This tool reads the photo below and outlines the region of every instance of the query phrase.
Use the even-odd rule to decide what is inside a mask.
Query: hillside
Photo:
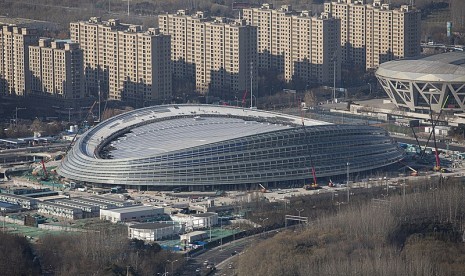
[[[315,220],[306,228],[296,233],[284,232],[277,236],[253,246],[239,258],[238,275],[384,275],[465,275],[465,249],[463,245],[463,219],[465,215],[465,190],[463,185],[453,180],[449,180],[442,183],[430,183],[424,191],[411,194],[394,196],[383,202],[374,202],[351,206],[333,215],[328,215]]]

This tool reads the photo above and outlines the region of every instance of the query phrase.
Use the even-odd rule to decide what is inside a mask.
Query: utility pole
[[[101,82],[99,79],[98,92],[98,96],[99,100],[98,98],[99,106],[98,110],[99,112],[98,111],[99,124],[101,121]],[[128,17],[129,15],[129,5],[128,7]],[[129,1],[128,2],[129,4]]]
[[[71,111],[72,110],[75,108],[67,108],[68,112],[68,123],[70,123],[70,119],[71,115],[70,117]]]
[[[253,104],[253,62],[251,62],[250,65],[250,88],[251,96],[250,100],[251,99],[250,107],[252,110]]]
[[[349,204],[350,200],[350,195],[349,180],[349,168],[350,164],[351,163],[347,162],[347,201]]]
[[[333,55],[333,101],[335,104],[336,100],[336,64],[337,56],[337,52],[335,51]]]

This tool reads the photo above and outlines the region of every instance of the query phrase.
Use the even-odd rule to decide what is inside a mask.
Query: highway
[[[273,237],[273,236],[280,231],[278,230],[273,230],[240,239],[234,241],[212,249],[201,252],[193,257],[189,257],[188,261],[180,275],[190,276],[191,275],[220,275],[227,274],[231,272],[228,265],[232,262],[237,263],[233,260],[249,246],[262,239]],[[209,272],[204,264],[206,262],[214,264],[217,268],[217,270],[210,274],[207,273]]]

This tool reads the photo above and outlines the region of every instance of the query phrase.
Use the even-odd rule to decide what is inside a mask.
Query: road
[[[241,254],[247,247],[262,239],[273,237],[278,231],[276,230],[272,230],[265,233],[262,233],[240,239],[234,241],[203,252],[194,257],[190,257],[181,275],[191,276],[189,275],[206,275],[207,270],[204,264],[207,261],[214,264],[218,269],[211,275],[217,275],[230,274],[229,265],[232,261],[231,259],[236,259],[237,255]],[[201,270],[200,272],[196,272],[197,268]]]

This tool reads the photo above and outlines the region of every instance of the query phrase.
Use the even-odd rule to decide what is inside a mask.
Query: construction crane
[[[439,152],[437,146],[435,131],[435,127],[436,127],[442,114],[444,107],[448,100],[449,96],[448,94],[440,110],[436,119],[437,120],[434,120],[431,105],[431,103],[429,104],[430,116],[431,123],[432,129],[424,147],[424,149],[422,149],[417,136],[412,125],[411,128],[417,143],[420,149],[420,158],[423,158],[425,151],[429,144],[429,140],[430,141],[432,137],[433,139],[435,151],[435,165],[433,168],[434,171],[441,171],[441,167],[440,163]]]
[[[435,153],[435,158],[436,164],[433,168],[434,171],[441,171],[441,166],[440,161],[435,132],[435,128],[438,122],[443,110],[446,103],[448,101],[449,95],[447,95],[447,96],[441,107],[440,111],[437,117],[436,121],[434,121],[433,114],[431,106],[431,103],[429,106],[430,112],[430,116],[432,128],[430,135],[428,139],[429,142],[432,133],[434,143]],[[427,143],[425,146],[425,151],[426,149]]]
[[[306,190],[310,190],[319,189],[321,188],[317,183],[316,173],[312,157],[310,152],[310,165],[312,169],[312,174],[313,182],[311,185],[305,184],[303,188]],[[307,131],[305,127],[304,115],[303,112],[302,108],[302,104],[299,105],[301,115],[302,127],[304,129],[305,137],[305,142],[307,139]]]
[[[73,138],[69,144],[65,152],[64,156],[66,156],[66,155],[71,148],[75,141],[79,132],[77,130],[75,134],[73,137]],[[94,113],[92,111],[94,107],[97,102],[98,101],[94,101],[94,102],[90,108],[85,118],[87,119],[89,116],[90,115]]]
[[[41,162],[43,171],[43,175],[40,179],[40,180],[45,181],[49,180],[49,176],[46,168],[44,160],[42,158]]]
[[[248,92],[246,89],[244,95],[243,93],[242,103],[242,107],[244,107],[246,102],[246,99]]]

